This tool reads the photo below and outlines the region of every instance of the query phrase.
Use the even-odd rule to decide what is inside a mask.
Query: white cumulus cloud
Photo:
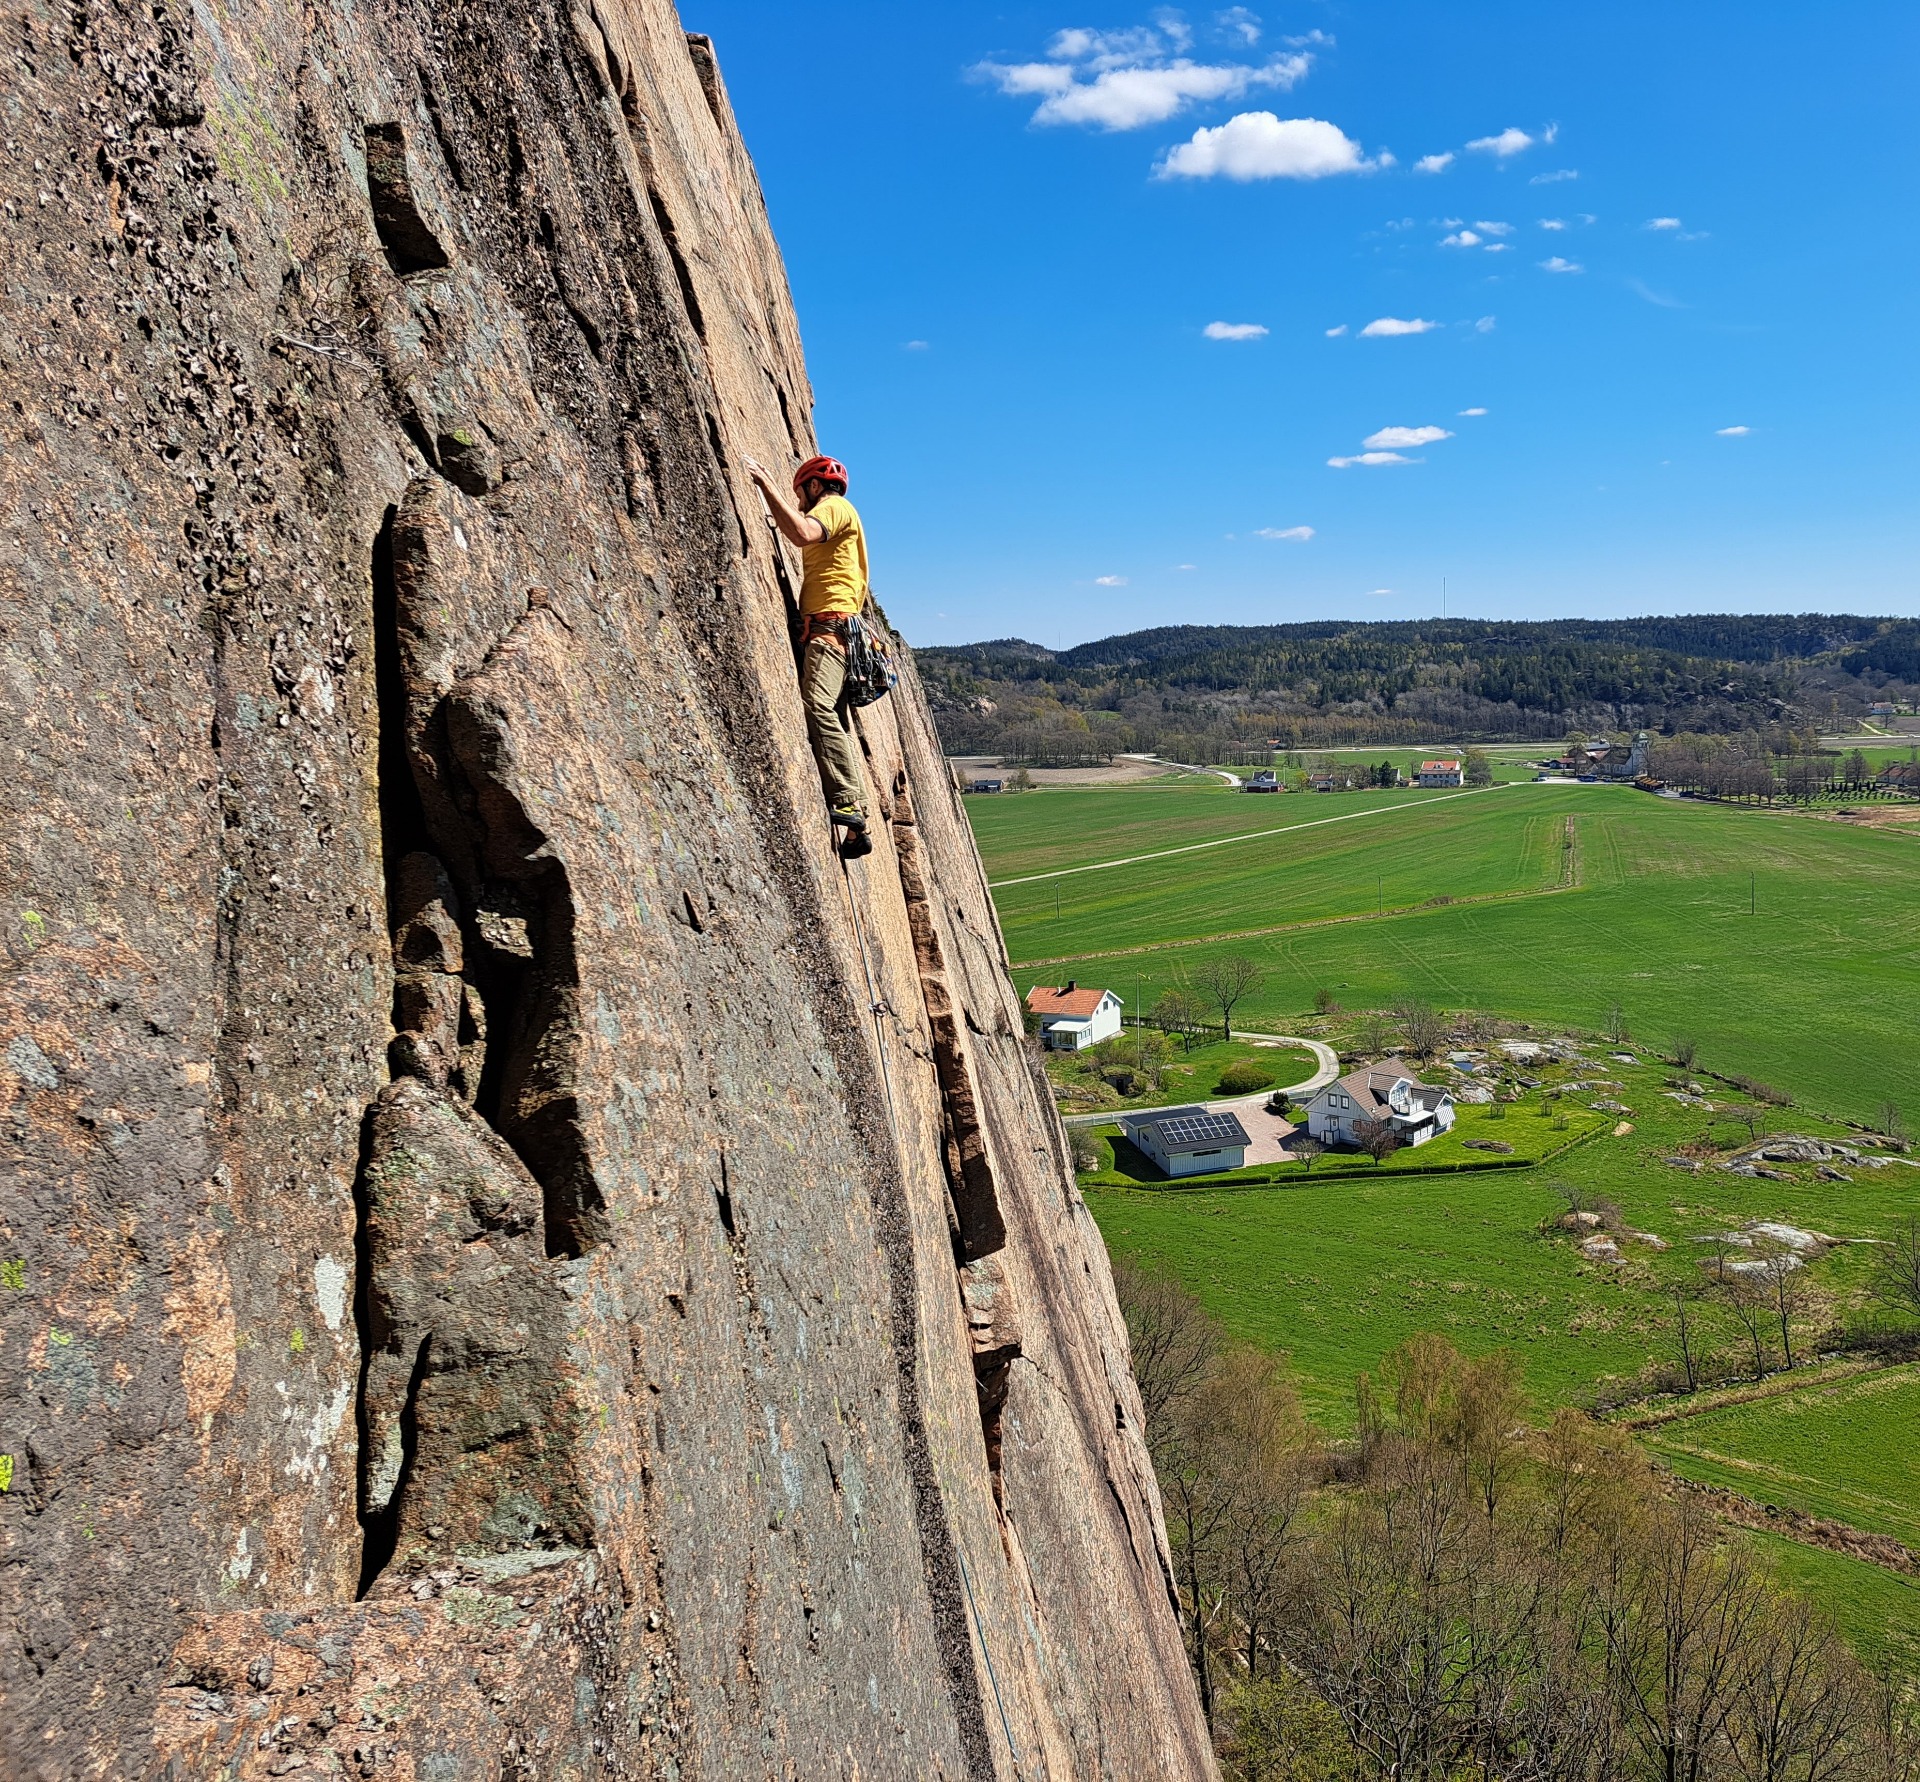
[[[1439,328],[1441,324],[1432,320],[1383,317],[1368,323],[1361,331],[1363,338],[1385,338],[1424,334]]]
[[[1317,535],[1314,527],[1303,525],[1283,529],[1267,528],[1256,529],[1254,536],[1264,539],[1305,543]]]
[[[1473,140],[1466,145],[1469,151],[1489,154],[1501,159],[1507,159],[1524,152],[1535,144],[1536,137],[1516,127],[1509,127],[1497,134]]]
[[[1443,239],[1440,245],[1444,247],[1470,248],[1482,245],[1482,237],[1471,229],[1461,229]]]
[[[1265,110],[1238,114],[1220,126],[1199,128],[1190,141],[1172,148],[1157,168],[1159,178],[1220,176],[1239,181],[1280,178],[1311,180],[1332,175],[1371,172],[1393,164],[1388,154],[1367,159],[1360,146],[1332,123],[1312,118],[1282,119]]]
[[[1192,45],[1192,31],[1171,12],[1162,14],[1156,26],[1108,32],[1077,28],[1058,32],[1048,46],[1045,60],[1015,63],[984,61],[970,70],[975,78],[990,82],[1007,96],[1040,98],[1033,122],[1047,125],[1081,125],[1121,132],[1165,121],[1191,105],[1239,97],[1255,89],[1289,90],[1309,73],[1312,57],[1298,50],[1261,64],[1197,62],[1184,53]],[[1243,7],[1221,15],[1221,28],[1247,46],[1258,38],[1257,19]]]
[[[1427,154],[1415,162],[1414,167],[1415,172],[1427,174],[1438,174],[1445,171],[1457,157],[1451,152]]]
[[[1369,451],[1356,455],[1330,458],[1327,462],[1330,467],[1341,469],[1357,466],[1372,467],[1407,464],[1418,461],[1393,451]]]
[[[1479,220],[1473,224],[1473,228],[1485,235],[1499,238],[1513,234],[1513,225],[1504,222]]]
[[[1651,231],[1679,231],[1682,227],[1681,219],[1674,217],[1658,217],[1649,220],[1644,227]]]
[[[1539,225],[1542,229],[1555,232],[1565,232],[1569,226],[1563,219],[1553,218],[1544,218],[1539,220]]]
[[[1202,331],[1207,339],[1219,341],[1245,341],[1263,338],[1269,334],[1269,329],[1264,325],[1253,323],[1231,323],[1223,321],[1214,321],[1206,325]]]
[[[1418,427],[1391,426],[1380,429],[1363,440],[1363,445],[1370,450],[1395,450],[1416,448],[1455,437],[1452,432],[1437,426],[1427,425]]]
[[[1324,330],[1326,337],[1332,339],[1346,336],[1349,331],[1348,325],[1344,323]]]
[[[1095,577],[1095,585],[1103,587],[1123,587],[1128,585],[1128,577],[1114,575]]]
[[[1541,269],[1557,274],[1578,274],[1584,271],[1584,266],[1558,255],[1539,263]]]
[[[1484,406],[1475,406],[1458,411],[1461,417],[1472,418],[1486,416],[1490,411]]]
[[[1744,425],[1736,425],[1716,430],[1719,437],[1730,438],[1747,437],[1752,431],[1751,427]]]

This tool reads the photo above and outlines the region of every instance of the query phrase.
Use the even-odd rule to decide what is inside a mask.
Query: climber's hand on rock
[[[770,474],[757,460],[750,456],[744,456],[742,462],[745,469],[750,477],[763,489],[771,486]]]

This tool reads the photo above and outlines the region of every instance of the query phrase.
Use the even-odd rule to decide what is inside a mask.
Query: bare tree
[[[1289,1153],[1303,1163],[1303,1173],[1310,1174],[1314,1163],[1323,1155],[1326,1148],[1322,1142],[1303,1132],[1290,1140],[1287,1147]]]
[[[1140,1389],[1149,1443],[1168,1420],[1172,1409],[1192,1394],[1213,1362],[1221,1341],[1220,1329],[1198,1299],[1167,1274],[1118,1258],[1113,1265],[1115,1292],[1128,1328],[1135,1377]]]
[[[1623,1045],[1631,1036],[1622,1005],[1616,1001],[1610,1005],[1605,1021],[1604,1030],[1607,1039],[1615,1045]]]
[[[1401,1025],[1404,1042],[1407,1049],[1420,1057],[1431,1056],[1445,1040],[1446,1026],[1439,1012],[1423,999],[1407,997],[1395,1006],[1394,1013]]]
[[[1890,1099],[1881,1104],[1879,1119],[1879,1129],[1885,1136],[1898,1142],[1905,1142],[1906,1130],[1900,1107],[1897,1103]]]
[[[1680,1033],[1674,1036],[1671,1042],[1671,1055],[1676,1065],[1683,1070],[1690,1071],[1695,1068],[1698,1052],[1698,1040],[1689,1034]]]
[[[1377,1166],[1400,1149],[1405,1141],[1398,1129],[1388,1120],[1365,1119],[1355,1122],[1352,1129],[1354,1141],[1359,1148],[1371,1157]]]
[[[1763,1337],[1775,1314],[1771,1286],[1750,1264],[1736,1264],[1723,1260],[1721,1269],[1720,1296],[1748,1337],[1752,1352],[1754,1377],[1760,1379],[1767,1371]]]
[[[1760,1258],[1761,1268],[1758,1278],[1764,1285],[1781,1337],[1784,1365],[1789,1369],[1793,1368],[1792,1329],[1794,1320],[1806,1312],[1809,1302],[1806,1280],[1800,1257],[1783,1246],[1768,1244],[1761,1249]]]
[[[1693,1325],[1692,1308],[1700,1296],[1700,1289],[1697,1283],[1690,1280],[1676,1280],[1670,1288],[1675,1314],[1675,1333],[1687,1390],[1691,1392],[1697,1390],[1698,1382]]]
[[[1360,1051],[1372,1057],[1378,1057],[1389,1049],[1392,1037],[1387,1023],[1378,1011],[1370,1011],[1363,1015],[1354,1032],[1354,1042]]]
[[[1177,983],[1164,991],[1155,1002],[1149,1018],[1164,1031],[1177,1034],[1186,1042],[1204,1025],[1206,1016],[1205,1004],[1192,988]]]
[[[1874,1295],[1891,1308],[1910,1313],[1920,1313],[1920,1216],[1910,1215],[1896,1228],[1892,1237],[1884,1242],[1876,1255],[1872,1278]]]
[[[1231,1022],[1234,1007],[1257,988],[1265,976],[1264,970],[1249,956],[1238,954],[1229,954],[1203,960],[1192,973],[1195,987],[1217,1006],[1221,1014],[1223,1038],[1232,1039]]]

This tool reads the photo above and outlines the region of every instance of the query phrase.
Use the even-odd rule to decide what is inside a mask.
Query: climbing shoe
[[[853,806],[835,806],[831,807],[831,820],[834,825],[845,828],[855,835],[864,835],[867,828],[867,820],[864,814]]]
[[[840,847],[839,851],[843,859],[861,858],[873,852],[873,841],[864,826],[850,830]]]

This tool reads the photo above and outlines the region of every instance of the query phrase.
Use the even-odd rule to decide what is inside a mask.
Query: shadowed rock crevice
[[[421,210],[409,165],[405,127],[397,121],[367,125],[364,136],[369,195],[375,228],[394,274],[402,277],[448,267],[451,262],[448,252]]]

